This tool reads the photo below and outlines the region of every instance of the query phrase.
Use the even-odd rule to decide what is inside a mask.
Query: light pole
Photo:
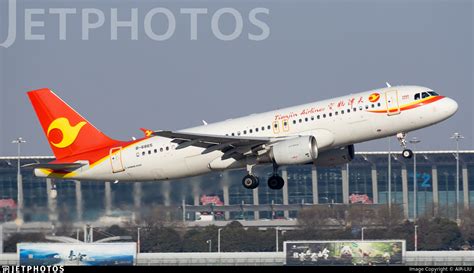
[[[208,239],[210,240],[207,240],[206,242],[209,246],[209,252],[212,252],[212,240]]]
[[[460,178],[459,173],[459,141],[465,137],[460,134],[461,133],[455,132],[451,138],[452,140],[453,138],[456,142],[456,221],[458,224],[459,225],[460,224],[459,209],[459,182]]]
[[[414,241],[414,245],[415,251],[417,251],[418,245],[418,237],[417,233],[418,227],[417,225],[414,226],[415,232]]]
[[[21,138],[23,137],[17,137],[19,138],[13,140],[12,142],[13,144],[17,144],[17,152],[18,156],[17,167],[17,218],[19,222],[18,223],[19,225],[23,221],[23,217],[22,213],[23,209],[23,191],[22,180],[20,163],[21,145],[22,143],[26,143],[27,142]]]
[[[142,228],[138,227],[137,228],[137,253],[140,253],[140,242],[141,244],[140,239],[140,229]]]
[[[276,230],[276,252],[280,251],[279,250],[279,237],[278,239],[279,235],[279,227],[276,227],[275,232]]]
[[[392,204],[391,195],[391,176],[392,172],[391,167],[392,169],[391,162],[391,139],[389,136],[388,140],[389,140],[388,148],[389,146],[388,157],[388,201],[389,215],[391,215],[391,202]]]
[[[218,231],[218,251],[220,254],[221,250],[221,232],[222,228],[219,228]]]
[[[363,242],[364,238],[364,231],[366,228],[367,227],[362,227],[361,230],[361,239]]]
[[[414,205],[413,212],[413,219],[414,223],[416,222],[417,212],[417,202],[416,198],[417,190],[417,174],[416,167],[417,161],[416,151],[415,153],[416,144],[420,143],[422,141],[414,137],[410,142],[414,147],[414,157],[413,155],[414,159],[413,184],[414,189],[413,202],[413,207]]]

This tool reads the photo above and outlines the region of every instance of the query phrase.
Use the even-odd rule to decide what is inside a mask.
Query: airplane
[[[177,131],[142,129],[145,135],[141,138],[128,141],[115,140],[108,137],[47,88],[31,91],[27,93],[56,159],[48,163],[41,163],[32,165],[36,176],[60,179],[113,181],[154,181],[175,179],[200,175],[210,172],[232,169],[246,169],[247,173],[241,181],[246,189],[257,189],[260,179],[252,172],[257,165],[273,165],[273,172],[267,180],[269,189],[281,190],[285,182],[278,172],[279,167],[300,164],[313,164],[317,166],[331,166],[349,163],[354,157],[354,144],[396,135],[403,150],[403,158],[411,158],[413,153],[407,146],[406,137],[409,132],[433,125],[449,118],[457,112],[458,104],[453,99],[440,95],[429,88],[418,86],[391,86],[387,83],[387,87],[335,98],[213,123],[203,121],[204,125]]]

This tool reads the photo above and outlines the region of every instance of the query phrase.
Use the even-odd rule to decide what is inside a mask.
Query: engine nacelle
[[[314,165],[321,166],[331,166],[340,165],[348,163],[354,159],[355,155],[355,150],[354,145],[350,145],[348,146],[347,146],[322,152],[319,154],[318,158],[314,161]]]
[[[270,155],[271,159],[278,165],[283,165],[304,164],[312,162],[318,157],[318,149],[315,137],[313,136],[301,136],[301,137],[285,140],[277,143],[271,148]]]

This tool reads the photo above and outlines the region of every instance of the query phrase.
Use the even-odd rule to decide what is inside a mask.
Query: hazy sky
[[[448,139],[453,132],[460,131],[466,138],[460,146],[465,149],[474,149],[473,102],[474,81],[473,1],[215,1],[24,1],[18,0],[17,15],[17,39],[10,48],[0,47],[0,155],[14,155],[17,149],[10,141],[20,135],[29,142],[23,146],[23,154],[36,155],[50,155],[51,151],[26,95],[25,91],[45,87],[51,88],[97,127],[112,137],[122,139],[141,136],[140,127],[177,130],[201,124],[202,119],[211,122],[381,87],[388,81],[393,85],[418,85],[427,86],[458,101],[460,109],[456,116],[438,125],[412,133],[423,141],[418,147],[424,150],[453,148],[454,144]],[[154,41],[147,36],[143,28],[145,13],[158,6],[169,9],[176,19],[176,32],[166,41]],[[211,30],[211,17],[220,8],[233,8],[241,14],[243,19],[243,32],[236,40],[220,41]],[[117,42],[110,39],[111,8],[117,8],[120,20],[130,18],[131,8],[138,8],[138,40],[131,40],[130,29],[119,29]],[[83,8],[97,8],[105,13],[105,22],[102,27],[90,31],[89,41],[82,41],[81,14]],[[47,36],[43,41],[25,40],[25,9],[46,8],[46,14],[32,16],[34,20],[44,21],[45,26],[32,29],[34,33]],[[258,18],[269,26],[271,36],[261,41],[248,40],[248,33],[258,35],[262,30],[249,22],[249,12],[256,7],[268,8],[269,14],[258,14]],[[48,14],[48,8],[76,8],[77,14],[67,16],[66,41],[59,40],[59,16]],[[208,8],[208,14],[198,16],[197,40],[190,40],[190,16],[180,14],[180,8]],[[0,43],[6,39],[8,25],[7,0],[0,0]],[[358,151],[386,150],[387,140],[382,140],[356,145]],[[232,33],[235,23],[231,16],[223,16],[219,24],[222,33]],[[168,27],[165,18],[157,15],[153,23],[155,32],[164,33]],[[392,147],[398,149],[398,144],[393,141]]]

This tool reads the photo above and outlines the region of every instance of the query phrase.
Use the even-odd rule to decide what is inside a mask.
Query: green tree
[[[17,243],[28,242],[48,242],[45,237],[46,236],[42,233],[15,233],[8,237],[8,238],[4,243],[4,252],[10,253],[14,252],[13,253],[17,251]]]
[[[183,237],[183,241],[182,250],[185,252],[205,252],[209,251],[209,246],[207,243],[208,239],[212,241],[212,251],[217,251],[217,235],[218,227],[214,226],[215,225],[211,225],[203,228],[192,228],[187,230]]]
[[[156,227],[149,229],[142,229],[141,233],[140,244],[140,248],[141,252],[181,252],[182,248],[182,240],[180,235],[174,228],[168,227]]]
[[[418,224],[418,235],[419,249],[424,250],[444,250],[459,249],[464,240],[461,235],[461,231],[455,222],[448,219],[442,218],[435,218],[433,219],[420,219],[417,224]]]

